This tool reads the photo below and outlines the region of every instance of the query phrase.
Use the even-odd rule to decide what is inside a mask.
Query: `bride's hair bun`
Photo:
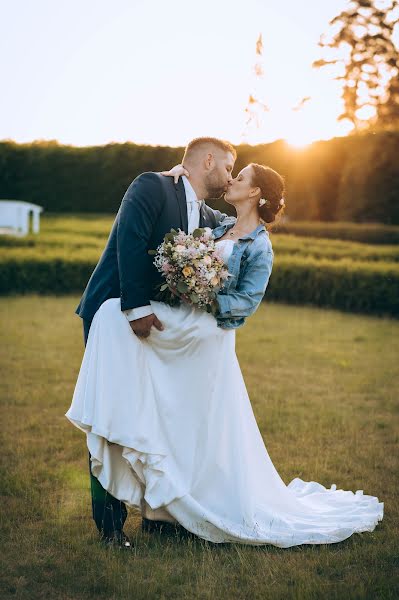
[[[261,189],[261,197],[258,209],[260,218],[267,223],[271,223],[276,220],[276,215],[283,213],[285,205],[283,198],[285,187],[284,181],[281,175],[271,168],[254,163],[250,163],[253,171],[252,185]]]

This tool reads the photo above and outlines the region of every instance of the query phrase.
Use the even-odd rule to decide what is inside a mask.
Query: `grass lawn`
[[[174,538],[141,533],[139,514],[131,510],[126,529],[136,545],[132,555],[106,549],[99,545],[91,514],[85,437],[63,417],[69,406],[83,351],[81,321],[74,314],[77,297],[0,297],[1,345],[0,375],[2,432],[1,453],[1,598],[65,600],[92,599],[263,599],[395,599],[399,597],[398,506],[398,457],[399,421],[398,400],[399,366],[399,321],[347,314],[334,311],[265,303],[237,335],[237,349],[256,417],[273,462],[286,484],[296,476],[353,491],[362,489],[385,503],[385,517],[372,533],[355,534],[345,542],[324,546],[301,546],[283,550],[272,546],[247,547],[239,544],[219,546],[199,540],[178,541]]]

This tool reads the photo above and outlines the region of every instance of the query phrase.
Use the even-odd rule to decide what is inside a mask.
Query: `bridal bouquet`
[[[177,231],[173,229],[165,235],[163,243],[154,251],[149,252],[155,255],[154,264],[159,272],[164,276],[166,282],[160,286],[159,300],[174,305],[184,302],[212,312],[215,306],[215,299],[218,292],[229,275],[228,271],[212,237],[211,228],[198,228],[191,234],[187,234],[181,230]]]

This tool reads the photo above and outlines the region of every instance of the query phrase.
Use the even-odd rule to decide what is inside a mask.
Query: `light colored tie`
[[[200,215],[199,210],[200,206],[200,202],[195,200],[191,200],[187,203],[188,213],[189,211],[188,218],[188,233],[192,233],[195,229],[199,227]]]

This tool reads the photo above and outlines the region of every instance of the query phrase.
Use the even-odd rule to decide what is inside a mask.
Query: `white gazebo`
[[[15,200],[0,200],[0,234],[5,234],[24,235],[28,234],[30,230],[34,233],[39,233],[40,225],[40,214],[44,209],[40,206],[27,202]],[[32,227],[29,226],[32,222]]]

